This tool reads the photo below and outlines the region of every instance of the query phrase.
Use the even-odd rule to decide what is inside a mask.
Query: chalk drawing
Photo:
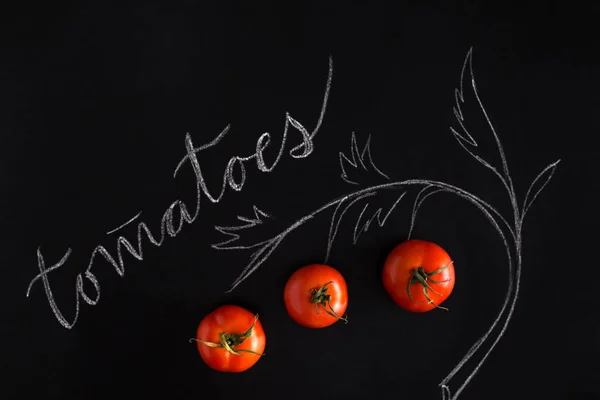
[[[385,183],[372,186],[338,197],[299,219],[281,232],[266,240],[243,246],[233,244],[243,230],[251,228],[262,222],[255,208],[256,218],[243,225],[235,227],[215,227],[222,233],[228,234],[231,238],[212,247],[222,250],[235,250],[254,249],[249,261],[231,285],[230,292],[243,282],[265,262],[287,235],[325,211],[333,210],[331,218],[324,261],[327,262],[337,234],[338,228],[347,211],[354,205],[364,203],[353,232],[353,243],[357,242],[361,234],[367,231],[374,220],[381,228],[412,187],[421,187],[414,199],[408,238],[411,237],[419,209],[425,200],[438,193],[451,193],[471,203],[484,215],[498,233],[506,251],[508,276],[506,294],[501,308],[492,324],[448,374],[439,383],[443,400],[456,400],[479,370],[507,329],[518,298],[522,265],[522,228],[525,215],[537,197],[551,179],[560,160],[550,164],[539,173],[529,187],[523,205],[519,206],[503,147],[478,93],[473,72],[473,52],[471,47],[465,58],[460,75],[459,87],[454,90],[455,104],[453,110],[459,127],[450,127],[450,131],[463,149],[478,162],[491,171],[505,189],[512,209],[512,222],[505,218],[495,207],[471,193],[448,183],[424,179],[412,179]],[[466,90],[474,96],[479,110],[484,117],[491,137],[499,155],[500,165],[495,166],[477,154],[478,143],[466,127],[465,116],[461,107],[464,103]],[[341,179],[354,186],[359,184],[348,176],[349,167],[366,170],[370,168],[388,181],[390,177],[376,167],[371,156],[370,135],[360,152],[354,132],[351,137],[350,157],[339,152]],[[386,211],[381,207],[361,226],[364,215],[378,194],[385,190],[395,190],[399,193],[395,201]],[[462,382],[456,382],[451,385],[457,389],[452,393],[450,383],[455,376],[473,357],[475,364]],[[481,349],[484,344],[489,344],[486,352]]]

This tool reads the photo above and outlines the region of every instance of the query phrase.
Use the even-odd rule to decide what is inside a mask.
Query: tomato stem
[[[216,348],[223,348],[232,354],[240,356],[242,355],[241,352],[245,352],[261,356],[265,354],[260,354],[251,350],[241,349],[235,349],[235,347],[240,345],[247,339],[252,335],[255,325],[259,317],[257,313],[252,324],[244,333],[238,334],[233,334],[226,332],[221,332],[219,336],[220,342],[216,343],[203,341],[199,339],[190,339],[190,342],[196,341],[201,343],[209,347]]]
[[[421,284],[423,288],[423,293],[428,301],[426,304],[432,304],[436,307],[444,310],[449,311],[448,308],[437,305],[429,296],[429,291],[440,296],[442,295],[437,292],[431,287],[429,283],[435,284],[439,284],[448,282],[452,279],[448,279],[443,281],[436,281],[430,277],[438,274],[442,272],[450,266],[454,262],[452,261],[440,269],[428,273],[420,266],[412,270],[412,275],[407,285],[406,290],[409,298],[412,302],[417,303],[412,297],[410,290],[411,285],[416,284]]]
[[[316,313],[319,314],[319,304],[322,305],[326,313],[338,319],[348,323],[347,316],[340,317],[333,309],[330,302],[332,297],[328,292],[327,286],[334,281],[329,281],[317,290],[318,289],[311,289],[311,302],[315,305]],[[326,308],[329,307],[329,309]]]

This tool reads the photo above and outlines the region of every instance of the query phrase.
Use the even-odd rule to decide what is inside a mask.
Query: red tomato
[[[329,266],[320,264],[312,264],[301,268],[292,274],[284,287],[284,303],[291,318],[301,325],[311,328],[323,328],[331,325],[339,320],[347,321],[346,317],[342,316],[346,311],[348,303],[348,294],[346,282],[341,274],[335,269]]]
[[[449,296],[454,288],[455,280],[455,272],[453,262],[445,250],[435,243],[419,240],[409,240],[395,247],[388,256],[384,264],[382,276],[385,289],[392,298],[400,307],[413,312],[426,312],[435,308],[448,309],[440,306]]]
[[[192,340],[197,342],[198,351],[206,364],[217,371],[226,372],[242,372],[250,368],[260,359],[266,344],[266,337],[261,323],[256,315],[241,307],[233,305],[226,305],[218,308],[203,318],[198,326],[196,338]]]

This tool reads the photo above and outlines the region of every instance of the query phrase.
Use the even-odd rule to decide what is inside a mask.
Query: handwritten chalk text
[[[270,166],[266,163],[264,153],[271,143],[271,136],[267,131],[258,138],[253,154],[246,156],[234,156],[230,158],[224,170],[220,191],[215,195],[209,191],[202,169],[199,157],[199,153],[215,146],[226,136],[230,129],[229,124],[210,142],[195,148],[189,133],[185,137],[186,155],[181,159],[174,172],[174,179],[181,168],[188,163],[192,167],[196,182],[196,200],[194,212],[190,213],[185,203],[176,199],[166,210],[162,216],[158,238],[153,234],[144,222],[137,223],[137,248],[125,237],[119,236],[116,241],[116,258],[102,245],[98,245],[92,252],[86,270],[75,277],[75,314],[70,320],[63,314],[54,297],[49,278],[49,274],[64,265],[70,256],[73,249],[68,248],[63,257],[57,262],[48,267],[39,247],[36,252],[39,272],[30,282],[26,294],[28,298],[35,283],[41,280],[48,301],[52,311],[61,325],[67,329],[72,329],[78,320],[81,300],[90,305],[96,305],[100,298],[100,283],[92,271],[96,257],[100,256],[113,267],[119,276],[123,277],[125,272],[123,253],[123,248],[137,260],[143,260],[142,235],[155,246],[161,246],[165,238],[165,231],[170,237],[174,237],[182,230],[184,223],[191,224],[197,219],[200,211],[201,198],[205,197],[213,203],[220,202],[227,190],[241,191],[246,181],[246,167],[248,162],[254,160],[259,171],[268,173],[274,169],[281,159],[287,144],[289,126],[294,128],[301,134],[301,142],[289,150],[289,155],[296,159],[307,158],[314,150],[313,139],[320,130],[324,117],[330,92],[333,69],[332,60],[330,56],[328,77],[319,117],[314,129],[310,133],[304,125],[287,113],[281,143],[275,159]],[[141,213],[138,214],[117,228],[110,230],[106,235],[111,235],[138,219]],[[84,278],[93,285],[93,293],[84,291]],[[175,223],[175,209],[179,209],[179,222]],[[239,177],[233,174],[236,169],[240,171]]]

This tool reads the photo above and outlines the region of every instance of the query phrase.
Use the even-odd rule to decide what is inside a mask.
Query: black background
[[[224,293],[249,260],[250,251],[218,251],[209,246],[224,239],[214,226],[234,224],[237,215],[251,217],[254,204],[274,217],[241,237],[249,243],[275,235],[294,221],[336,197],[359,189],[340,180],[338,152],[349,153],[352,131],[361,147],[369,135],[375,164],[394,180],[417,178],[441,180],[466,189],[510,215],[505,191],[497,178],[463,150],[448,129],[457,126],[452,109],[464,58],[471,45],[478,90],[505,148],[520,205],[534,176],[550,163],[562,159],[553,178],[527,214],[523,231],[523,270],[519,302],[505,334],[460,399],[545,398],[596,399],[600,337],[598,318],[596,245],[598,190],[598,49],[591,9],[558,6],[509,8],[457,3],[441,6],[337,2],[238,5],[187,0],[164,2],[80,2],[76,4],[25,5],[19,10],[6,8],[1,14],[0,129],[2,252],[2,398],[106,398],[119,395],[170,398],[381,398],[440,399],[439,383],[495,319],[506,290],[506,258],[501,240],[477,208],[450,194],[439,194],[424,203],[413,237],[435,241],[448,250],[457,267],[457,285],[446,304],[451,310],[412,315],[394,305],[381,286],[380,271],[387,252],[407,237],[412,199],[400,204],[383,228],[373,227],[352,247],[352,231],[361,206],[350,210],[343,222],[329,262],[346,276],[350,291],[349,322],[318,331],[301,328],[286,315],[281,292],[288,275],[304,264],[323,261],[331,213],[317,217],[290,235],[263,266],[231,294]],[[121,279],[110,265],[99,261],[94,268],[102,289],[97,306],[82,305],[76,327],[64,330],[51,312],[40,281],[26,298],[28,282],[38,273],[36,251],[39,245],[48,266],[58,261],[69,247],[74,251],[65,265],[49,275],[56,300],[68,320],[74,318],[75,276],[85,270],[92,250],[101,243],[114,253],[117,236],[105,234],[142,210],[140,219],[157,231],[164,210],[178,198],[193,206],[196,184],[190,167],[173,179],[173,170],[185,154],[184,137],[189,132],[196,146],[210,141],[229,123],[232,129],[218,145],[199,155],[209,187],[216,192],[229,157],[252,155],[258,136],[269,131],[275,144],[281,140],[286,111],[312,131],[320,112],[330,53],[333,59],[333,81],[327,110],[311,156],[295,160],[287,154],[301,136],[292,129],[287,149],[273,173],[261,173],[249,162],[242,192],[227,191],[218,205],[203,199],[198,219],[158,248],[146,243],[143,262],[125,255],[125,275]],[[267,334],[267,356],[245,374],[214,373],[202,362],[194,344],[188,343],[202,317],[223,303],[235,303],[259,313]],[[480,119],[472,134],[495,150],[489,131]],[[470,363],[449,385],[456,390],[474,365]],[[382,182],[376,174],[363,174],[360,188]],[[379,195],[377,205],[387,207],[396,200],[392,192]],[[122,234],[133,241],[136,233],[132,226]],[[275,147],[265,157],[274,160]]]

